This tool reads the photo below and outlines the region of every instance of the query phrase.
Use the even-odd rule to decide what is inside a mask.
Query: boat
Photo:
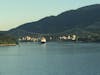
[[[41,43],[46,43],[46,38],[44,37],[41,38]]]

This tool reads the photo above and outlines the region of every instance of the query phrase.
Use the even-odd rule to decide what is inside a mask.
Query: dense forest
[[[17,39],[14,37],[13,36],[2,33],[0,33],[0,44],[18,44]]]

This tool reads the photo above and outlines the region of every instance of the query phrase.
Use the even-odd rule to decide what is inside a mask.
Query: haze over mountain
[[[49,16],[34,22],[26,23],[22,25],[19,26],[19,27],[9,30],[9,32],[12,32],[20,30],[24,30],[28,32],[43,33],[56,33],[63,32],[74,33],[87,32],[85,31],[89,32],[93,32],[100,33],[100,4],[93,4],[95,5],[91,5],[79,8],[75,10],[72,10],[66,11],[56,16]]]

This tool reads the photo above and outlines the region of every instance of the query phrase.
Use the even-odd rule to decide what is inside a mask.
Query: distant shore
[[[18,44],[0,44],[0,46],[16,46]]]

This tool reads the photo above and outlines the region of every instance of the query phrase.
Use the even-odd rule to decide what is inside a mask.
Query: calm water
[[[98,43],[74,43],[56,42],[49,42],[45,44],[33,43],[22,43],[18,46],[0,47],[0,75],[100,75],[100,44]]]

